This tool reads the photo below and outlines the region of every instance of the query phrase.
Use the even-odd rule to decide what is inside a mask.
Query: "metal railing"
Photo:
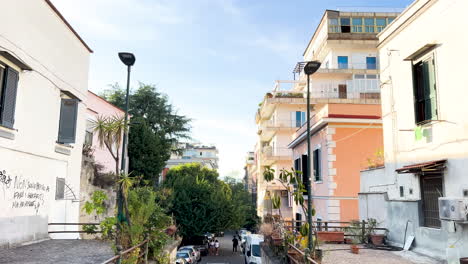
[[[356,70],[375,70],[379,69],[379,65],[376,63],[339,63],[335,64],[329,65],[324,65],[319,69],[319,73],[320,71],[333,70],[349,70],[347,69]]]
[[[60,233],[101,233],[101,231],[97,230],[98,231],[93,231],[75,230],[55,230],[51,231],[48,231],[49,234]],[[77,226],[92,225],[97,226],[101,225],[98,223],[48,223],[49,226],[71,226],[69,225]]]
[[[137,263],[142,263],[147,264],[148,262],[148,247],[149,239],[147,235],[145,235],[146,239],[142,242],[141,243],[126,250],[122,251],[121,247],[117,246],[117,255],[101,263],[102,264],[114,263],[119,264],[121,263],[125,256],[139,249],[143,253],[139,253],[137,257]]]

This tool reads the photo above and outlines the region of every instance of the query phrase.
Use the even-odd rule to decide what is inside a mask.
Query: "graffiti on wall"
[[[2,171],[0,171],[0,183],[3,190],[4,198],[11,201],[11,208],[19,209],[20,208],[30,208],[34,210],[36,214],[37,214],[41,206],[45,204],[46,195],[51,191],[49,185],[44,184],[37,181],[31,181],[28,179],[21,176],[12,176],[8,174],[5,170]],[[10,197],[5,197],[7,193],[11,195]]]

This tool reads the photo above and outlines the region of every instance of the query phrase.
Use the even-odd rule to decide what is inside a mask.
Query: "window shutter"
[[[427,66],[427,91],[425,100],[426,102],[426,108],[425,110],[427,119],[433,120],[437,119],[437,113],[436,92],[436,86],[435,71],[434,58],[432,58],[426,62]]]
[[[319,149],[315,149],[313,153],[314,153],[313,159],[314,169],[314,175],[315,181],[320,181],[321,179],[321,175],[320,158],[321,150]]]
[[[58,143],[75,143],[77,116],[78,104],[78,100],[74,99],[62,99],[61,103],[60,118],[59,128]]]
[[[304,193],[306,195],[308,194],[307,190],[309,189],[307,188],[309,183],[307,178],[308,172],[307,159],[307,155],[302,155],[301,159],[302,165],[301,163],[302,167],[301,169],[303,174],[302,175],[302,179],[304,186],[306,190]]]
[[[1,117],[1,124],[6,127],[13,128],[14,122],[15,111],[16,103],[17,90],[18,80],[19,75],[17,71],[7,66],[4,83],[5,83],[3,95]]]

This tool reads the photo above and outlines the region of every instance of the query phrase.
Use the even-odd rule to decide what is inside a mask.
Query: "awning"
[[[444,171],[446,167],[446,165],[445,167],[447,161],[445,158],[444,160],[440,160],[432,161],[421,163],[403,166],[402,168],[396,169],[396,172],[400,174],[407,173],[439,173]]]

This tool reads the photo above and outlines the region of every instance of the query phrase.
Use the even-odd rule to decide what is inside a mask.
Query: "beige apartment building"
[[[358,212],[359,172],[365,165],[365,160],[381,147],[382,139],[366,145],[366,151],[355,154],[351,148],[351,154],[359,159],[357,166],[352,167],[352,173],[348,172],[344,155],[341,164],[345,164],[341,171],[337,169],[337,155],[333,151],[336,136],[353,137],[354,133],[361,134],[351,139],[363,141],[361,136],[370,131],[378,137],[381,133],[379,76],[377,48],[378,41],[377,33],[383,30],[399,13],[353,12],[343,12],[326,10],[303,55],[304,61],[318,60],[322,62],[322,66],[312,77],[310,89],[311,91],[312,117],[316,119],[318,113],[334,114],[334,128],[323,126],[316,131],[317,135],[325,131],[330,133],[340,126],[340,134],[326,135],[324,145],[316,144],[315,149],[324,148],[320,153],[320,171],[324,172],[320,181],[313,181],[313,191],[321,189],[323,194],[313,198],[323,220],[340,220],[343,214],[346,220],[359,217]],[[306,130],[303,126],[306,121],[306,77],[303,72],[304,62],[299,62],[294,69],[295,80],[287,80],[277,81],[273,90],[266,94],[256,114],[256,122],[258,126],[258,140],[255,151],[257,158],[257,212],[260,218],[270,213],[274,214],[269,197],[274,194],[282,195],[281,212],[286,219],[304,219],[302,210],[296,207],[286,186],[277,179],[281,168],[290,169],[294,167],[299,170],[304,170],[302,159],[308,154],[298,139],[304,140],[302,133]],[[276,171],[275,180],[267,184],[263,179],[263,170],[268,166]],[[350,180],[354,187],[339,194],[339,189],[348,183],[339,181],[345,174],[352,176]],[[343,213],[340,207],[350,209]],[[326,119],[330,116],[321,116]]]

